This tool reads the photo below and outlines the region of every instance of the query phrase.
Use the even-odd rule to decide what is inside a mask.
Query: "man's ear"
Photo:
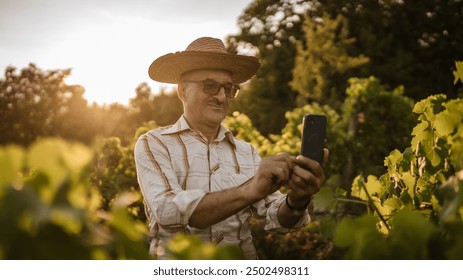
[[[179,83],[177,86],[177,94],[179,98],[182,102],[183,102],[187,101],[185,99],[185,88],[182,83]]]

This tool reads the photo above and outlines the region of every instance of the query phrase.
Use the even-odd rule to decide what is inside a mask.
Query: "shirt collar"
[[[175,124],[171,126],[164,129],[164,130],[160,133],[164,135],[169,134],[173,134],[181,132],[187,130],[191,130],[191,129],[189,125],[183,115],[182,115]]]
[[[192,129],[191,129],[189,125],[184,116],[185,115],[182,115],[177,122],[173,125],[165,129],[160,133],[163,135],[173,134],[180,133],[184,131],[196,132],[198,132]],[[229,131],[226,127],[221,124],[219,130],[219,132],[215,140],[215,141],[219,141],[219,142],[225,139],[226,139],[235,147],[234,137],[231,131]]]

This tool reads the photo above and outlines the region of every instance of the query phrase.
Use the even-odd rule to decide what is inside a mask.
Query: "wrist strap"
[[[302,211],[306,209],[307,209],[308,206],[310,202],[310,198],[309,201],[306,205],[305,207],[301,208],[296,208],[290,205],[289,202],[289,198],[288,200],[289,195],[287,193],[285,200],[286,205],[290,210],[295,211]]]

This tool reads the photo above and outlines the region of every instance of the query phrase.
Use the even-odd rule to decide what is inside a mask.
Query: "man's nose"
[[[221,86],[218,93],[214,96],[217,98],[221,100],[225,100],[226,99],[225,88],[222,86]]]

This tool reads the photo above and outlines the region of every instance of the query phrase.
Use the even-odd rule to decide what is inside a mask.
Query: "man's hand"
[[[278,154],[278,155],[267,157],[262,159],[258,169],[254,177],[248,182],[235,188],[226,189],[219,191],[207,193],[196,207],[189,220],[189,225],[198,228],[204,228],[220,222],[241,210],[262,199],[271,194],[287,183],[291,175],[292,170],[296,163],[296,158],[287,154]]]
[[[287,183],[291,176],[292,170],[294,169],[296,162],[296,158],[285,153],[275,155],[263,158],[258,169],[256,174],[251,182],[250,186],[252,186],[250,190],[251,194],[255,199],[256,201],[261,199],[271,194]]]
[[[288,184],[289,189],[288,194],[288,202],[293,208],[302,209],[308,205],[312,196],[319,191],[325,180],[324,172],[321,166],[315,161],[301,155],[296,158],[296,161],[291,173]],[[328,150],[324,148],[324,166],[328,159]]]

